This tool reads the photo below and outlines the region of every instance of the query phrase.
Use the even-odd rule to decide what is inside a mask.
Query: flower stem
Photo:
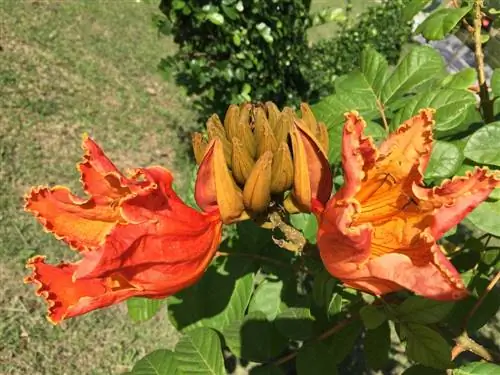
[[[483,0],[474,0],[474,34],[475,50],[476,68],[478,76],[480,103],[480,107],[482,111],[483,118],[486,123],[489,123],[494,121],[493,103],[489,96],[488,88],[485,77],[484,66],[484,56],[481,39],[482,15]]]

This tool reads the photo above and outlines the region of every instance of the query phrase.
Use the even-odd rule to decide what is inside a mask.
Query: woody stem
[[[474,0],[474,37],[475,49],[476,69],[478,76],[480,102],[483,118],[486,123],[494,122],[494,118],[493,103],[489,97],[488,88],[485,77],[484,66],[484,55],[482,47],[481,35],[482,19],[482,14],[481,10],[483,6],[483,0]]]
[[[468,323],[471,318],[475,313],[484,301],[487,296],[496,285],[500,279],[500,271],[499,271],[490,282],[484,291],[479,299],[475,304],[468,314],[466,318],[464,323],[463,330],[465,331]]]
[[[381,99],[377,99],[376,102],[378,110],[381,116],[383,122],[384,128],[386,131],[387,133],[389,130],[389,125],[388,127],[387,117],[386,119],[383,103],[379,100]]]
[[[452,360],[456,358],[459,354],[465,351],[469,351],[479,356],[485,360],[491,362],[495,360],[494,356],[485,348],[481,345],[476,342],[468,336],[468,334],[464,331],[461,335],[455,338],[456,345],[452,350]]]

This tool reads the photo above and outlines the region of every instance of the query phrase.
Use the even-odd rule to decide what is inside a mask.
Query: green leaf
[[[268,320],[274,320],[281,310],[280,310],[282,301],[281,299],[281,295],[283,287],[283,282],[280,280],[273,280],[265,279],[256,289],[250,302],[249,309],[248,307],[249,312],[260,312],[264,313]]]
[[[500,374],[500,366],[492,363],[480,362],[472,362],[453,370],[452,374],[455,375],[495,375]]]
[[[220,265],[213,264],[209,267],[201,280],[194,285],[167,299],[169,319],[178,330],[187,330],[202,326],[221,330],[232,321],[242,319],[253,292],[254,264],[246,259],[233,257],[225,259]]]
[[[261,312],[254,312],[247,315],[243,321],[238,322],[234,322],[223,330],[223,334],[226,342],[232,353],[244,359],[260,362],[264,362],[281,354],[287,345],[287,340],[281,335],[272,322],[267,321],[266,316]]]
[[[136,297],[132,297],[126,301],[128,310],[128,314],[130,318],[134,321],[139,322],[146,321],[152,318],[157,312],[165,301],[160,299],[152,299]]]
[[[362,323],[358,320],[357,320],[350,323],[339,331],[334,335],[330,338],[325,340],[326,345],[327,343],[329,355],[334,362],[338,364],[348,355],[353,351],[353,347],[361,332],[363,327]]]
[[[187,374],[214,375],[219,375],[226,374],[224,367],[224,363],[221,345],[219,337],[216,332],[208,328],[199,328],[186,333],[180,339],[175,348],[175,354],[178,364],[178,369]]]
[[[224,22],[224,16],[221,14],[217,12],[214,12],[207,14],[207,19],[211,22],[216,25],[222,25]]]
[[[455,89],[460,89],[464,90],[471,86],[476,82],[477,78],[477,74],[475,68],[466,68],[454,74],[450,74],[440,81],[440,88]]]
[[[471,9],[471,6],[467,6],[460,8],[442,8],[434,12],[423,21],[416,29],[416,33],[422,33],[425,38],[429,40],[439,40],[445,37]]]
[[[296,228],[302,231],[305,237],[310,243],[315,244],[316,242],[316,238],[318,226],[317,221],[315,215],[311,214],[303,213],[296,214],[290,215],[290,220],[292,225]]]
[[[319,341],[320,342],[312,342],[306,344],[299,350],[296,361],[296,369],[298,375],[321,375],[325,374],[332,375],[337,375],[337,370],[336,363],[333,361],[328,348],[323,342]]]
[[[177,361],[173,352],[169,350],[160,349],[150,353],[138,361],[134,366],[129,375],[174,375],[179,374]]]
[[[473,210],[467,217],[470,222],[478,228],[485,232],[491,233],[496,236],[500,236],[500,201],[485,201]]]
[[[401,375],[447,375],[446,370],[440,370],[425,366],[418,364],[413,366],[412,366],[405,370]]]
[[[362,51],[361,55],[360,68],[367,82],[376,96],[376,97],[380,97],[382,87],[388,74],[388,63],[384,56],[379,53],[374,49],[369,47]]]
[[[384,311],[372,305],[365,305],[360,310],[360,315],[364,325],[369,330],[375,329],[385,322],[388,319]]]
[[[278,314],[275,323],[277,329],[283,336],[295,340],[307,340],[314,334],[314,318],[311,314],[310,309],[307,308],[291,307]]]
[[[475,95],[465,90],[440,89],[429,92],[424,92],[417,95],[408,102],[394,117],[391,123],[392,127],[394,128],[413,116],[417,115],[420,110],[424,108],[433,108],[436,109],[434,130],[438,133],[447,133],[463,124],[467,118],[469,111],[474,110],[476,103]]]
[[[500,143],[500,122],[493,122],[482,127],[470,136],[464,149],[464,153],[466,157],[478,163],[485,164],[490,164],[500,166],[500,148],[498,147]]]
[[[443,60],[440,54],[433,48],[426,46],[420,46],[412,49],[399,63],[384,84],[381,95],[384,104],[388,105],[401,97],[411,91],[411,89],[426,82],[442,71],[444,68]]]
[[[271,364],[267,365],[264,365],[252,368],[249,373],[249,375],[286,375],[283,370],[276,366]]]
[[[340,294],[334,293],[336,294],[333,294],[327,307],[327,315],[330,319],[331,318],[335,315],[341,311],[342,305],[342,297]]]
[[[317,274],[314,279],[313,284],[312,296],[315,304],[320,307],[327,305],[332,299],[333,290],[337,284],[337,280],[333,278],[326,270],[323,270]]]
[[[409,323],[407,324],[401,325],[402,334],[407,339],[406,352],[409,359],[424,365],[427,366],[440,369],[445,369],[451,366],[451,348],[445,339],[438,333],[430,328],[420,324],[414,323]]]
[[[426,5],[426,4],[430,2],[430,0],[413,0],[403,8],[402,19],[403,22],[408,22],[412,20]]]
[[[493,97],[497,97],[500,96],[500,69],[495,69],[493,72],[491,79],[491,83],[490,85],[492,90],[493,96]]]
[[[454,175],[457,170],[460,166],[463,160],[462,154],[458,147],[451,143],[442,141],[436,141],[434,143],[430,159],[427,167],[425,171],[425,179],[442,179]]]
[[[390,335],[390,327],[388,321],[385,321],[376,328],[366,331],[364,339],[364,354],[368,367],[375,369],[381,369],[385,367],[389,360],[389,355],[391,342]]]
[[[432,300],[417,296],[409,296],[402,304],[398,306],[396,310],[398,317],[401,321],[425,324],[437,323],[445,318],[453,308],[454,302]]]

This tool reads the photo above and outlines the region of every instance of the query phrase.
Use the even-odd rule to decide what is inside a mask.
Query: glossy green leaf
[[[282,370],[277,366],[270,364],[268,365],[264,365],[255,367],[250,370],[249,375],[286,375],[284,371]]]
[[[454,371],[451,373],[454,375],[495,375],[500,374],[500,366],[492,363],[482,362],[473,362],[452,370]]]
[[[409,296],[402,304],[398,306],[396,310],[398,317],[401,321],[425,324],[437,323],[445,318],[453,308],[454,302],[433,300],[417,296]]]
[[[500,236],[500,201],[485,201],[473,210],[467,217],[468,220],[478,228],[484,231],[492,234],[496,236]]]
[[[440,88],[453,89],[460,89],[464,90],[475,84],[477,78],[477,74],[475,68],[466,68],[454,74],[450,74],[440,81]]]
[[[386,320],[376,328],[366,331],[364,339],[364,356],[368,366],[373,369],[382,369],[389,363],[389,355],[391,343],[389,322]]]
[[[314,334],[314,322],[315,320],[311,313],[310,309],[306,308],[292,307],[287,309],[277,315],[275,322],[276,327],[283,336],[295,340],[307,340]]]
[[[412,49],[399,63],[384,84],[381,95],[384,104],[388,105],[409,92],[415,87],[422,84],[427,81],[434,78],[436,74],[441,72],[444,68],[443,60],[440,54],[433,48],[426,46],[420,46]]]
[[[329,355],[335,363],[339,363],[348,355],[353,351],[353,347],[361,332],[363,327],[362,323],[358,320],[355,320],[343,328],[330,338],[323,341],[327,344],[328,348]]]
[[[279,280],[273,280],[265,279],[256,289],[250,302],[249,309],[248,307],[249,312],[263,312],[268,320],[274,320],[281,310],[281,304],[282,302],[281,295],[283,288],[283,281]]]
[[[337,369],[335,361],[333,361],[328,348],[323,342],[319,341],[305,344],[299,351],[297,356],[296,363],[297,375],[321,375],[325,374],[332,375],[337,375]]]
[[[315,215],[311,214],[303,213],[296,214],[290,215],[290,220],[292,225],[296,228],[302,231],[305,237],[310,243],[315,244],[316,242],[316,238],[318,227],[317,221]]]
[[[499,70],[498,68],[494,70],[491,78],[491,82],[490,84],[493,96],[495,97],[499,97],[500,95],[500,68]]]
[[[248,314],[242,322],[234,322],[223,330],[223,334],[227,345],[234,354],[241,358],[258,362],[264,362],[281,354],[287,346],[287,340],[282,336],[273,323],[268,321],[263,313],[259,311]]]
[[[138,361],[134,366],[132,370],[128,375],[182,375],[178,370],[178,364],[174,354],[171,350],[160,349],[150,353]]]
[[[387,317],[385,313],[382,308],[378,308],[373,305],[365,305],[360,310],[360,315],[362,320],[365,327],[370,330],[375,329],[387,320]]]
[[[429,40],[439,40],[444,38],[447,34],[451,32],[461,19],[471,10],[471,6],[465,6],[467,7],[455,8],[442,8],[432,13],[416,28],[416,33],[422,33],[425,38]]]
[[[417,115],[420,110],[424,108],[432,108],[436,109],[434,130],[438,133],[447,133],[454,129],[459,128],[464,123],[470,111],[475,109],[476,101],[475,96],[471,93],[464,90],[440,89],[429,92],[424,92],[417,95],[408,102],[394,117],[391,123],[391,127],[395,128],[405,121],[413,116]]]
[[[441,370],[417,364],[406,369],[401,375],[447,375],[447,374],[446,370]]]
[[[460,166],[463,160],[462,154],[458,147],[451,143],[442,141],[436,141],[433,145],[431,156],[427,167],[425,171],[425,179],[442,179],[454,175],[457,170]]]
[[[364,76],[367,82],[372,89],[376,97],[380,97],[382,87],[388,74],[388,63],[384,56],[379,53],[374,49],[368,46],[361,54],[360,69]]]
[[[500,308],[500,293],[497,288],[493,288],[486,296],[474,313],[468,320],[467,329],[470,332],[476,332],[496,315]],[[486,289],[490,282],[490,279],[484,275],[480,275],[475,281],[474,286],[474,292],[478,295],[482,295]]]
[[[470,136],[464,149],[464,153],[466,157],[480,164],[490,164],[500,166],[500,149],[498,146],[500,143],[500,122],[493,122],[482,127]]]
[[[126,301],[128,310],[128,314],[131,319],[137,322],[147,321],[153,317],[157,312],[165,301],[160,299],[152,299],[136,297],[132,297]]]
[[[207,14],[207,19],[211,22],[216,25],[222,25],[224,22],[224,16],[221,14],[217,12],[214,12]]]
[[[339,293],[334,293],[331,298],[329,303],[328,304],[326,312],[328,317],[331,318],[335,315],[341,312],[342,304],[342,297]]]
[[[427,366],[440,369],[445,369],[451,366],[451,348],[445,339],[437,332],[432,329],[421,324],[413,323],[408,323],[401,326],[401,331],[407,342],[406,349],[406,353],[409,359],[424,365]]]
[[[214,264],[209,267],[202,279],[192,286],[167,299],[169,319],[178,330],[187,330],[202,326],[221,330],[232,321],[242,319],[249,303],[253,291],[254,265],[246,259],[233,257],[226,259],[219,265]]]
[[[221,342],[217,333],[211,329],[207,328],[197,328],[197,329],[187,332],[180,339],[175,348],[175,354],[178,364],[178,369],[184,373],[189,374],[212,375],[221,375],[226,374],[224,367],[224,362],[222,354]]]
[[[410,21],[430,2],[430,0],[412,0],[410,3],[405,6],[402,14],[402,18],[403,22],[408,22]]]
[[[326,270],[323,270],[315,276],[313,283],[312,297],[314,302],[317,306],[322,307],[330,303],[332,299],[333,290],[337,284],[337,280],[333,278]]]

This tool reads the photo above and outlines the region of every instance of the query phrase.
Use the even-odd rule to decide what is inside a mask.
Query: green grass
[[[176,128],[193,126],[195,117],[178,88],[159,77],[156,68],[160,58],[175,47],[169,39],[159,37],[152,26],[151,17],[157,10],[157,2],[113,1],[102,2],[86,1],[40,1],[5,1],[0,8],[0,44],[2,48],[0,70],[0,302],[0,374],[118,374],[127,370],[140,356],[156,348],[174,346],[177,336],[169,324],[164,313],[139,327],[129,321],[123,305],[94,312],[56,327],[49,324],[44,317],[46,309],[42,300],[34,295],[32,287],[23,285],[24,263],[27,258],[38,253],[46,254],[51,262],[76,259],[71,250],[45,233],[32,217],[22,211],[22,196],[30,186],[42,184],[66,184],[79,191],[78,176],[74,165],[81,159],[81,134],[86,131],[97,140],[120,168],[158,164],[170,168],[182,183],[183,179],[177,162],[185,153],[185,148],[176,141]]]

